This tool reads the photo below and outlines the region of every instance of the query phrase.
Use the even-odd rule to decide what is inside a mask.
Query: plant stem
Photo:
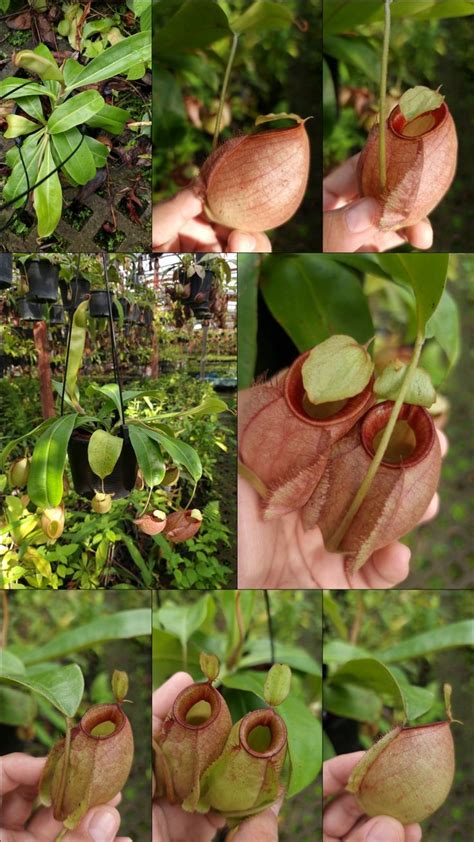
[[[391,0],[384,0],[385,4],[385,23],[380,86],[380,101],[379,124],[379,156],[380,180],[382,191],[386,186],[386,98],[390,36],[391,22],[390,6]]]
[[[239,34],[234,34],[230,53],[224,77],[216,120],[216,124],[213,138],[212,151],[214,151],[217,147],[226,95],[231,72],[235,56],[239,38]]]
[[[353,500],[350,507],[337,530],[330,538],[330,551],[336,551],[353,520],[360,508],[369,490],[385,454],[406,394],[413,379],[419,360],[424,340],[424,333],[420,330],[417,335],[412,358],[409,364],[397,398],[393,406],[389,420],[385,428],[380,442],[366,475]]]

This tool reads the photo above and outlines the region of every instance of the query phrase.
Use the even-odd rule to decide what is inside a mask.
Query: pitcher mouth
[[[115,736],[125,725],[126,719],[125,715],[118,704],[97,704],[84,714],[79,723],[81,729],[89,738],[103,741]],[[116,726],[113,732],[107,735],[96,735],[92,733],[94,728],[110,720]]]
[[[253,756],[259,758],[271,758],[285,747],[287,739],[287,731],[286,726],[281,717],[270,708],[263,708],[246,715],[241,722],[239,732],[239,738],[242,745],[247,752]],[[258,727],[265,727],[269,729],[271,736],[270,743],[267,749],[263,751],[258,751],[251,747],[249,740],[251,733]]]
[[[373,377],[365,388],[358,394],[347,399],[341,409],[323,419],[317,419],[312,417],[304,410],[303,401],[305,394],[301,371],[302,367],[311,351],[307,351],[297,358],[291,366],[287,373],[284,384],[284,394],[286,402],[293,414],[307,424],[318,427],[328,427],[340,421],[356,418],[367,408],[373,397]]]
[[[434,444],[436,432],[431,416],[423,407],[403,403],[397,421],[406,421],[415,435],[416,442],[413,450],[410,455],[397,462],[382,460],[382,465],[396,470],[415,466],[421,462],[431,450]],[[394,403],[390,401],[385,401],[373,407],[367,412],[362,421],[360,435],[362,444],[371,460],[375,454],[374,439],[386,426],[389,420]]]
[[[425,137],[441,125],[445,120],[449,112],[447,105],[443,102],[437,109],[429,110],[420,116],[420,118],[429,115],[433,118],[434,123],[425,130],[412,136],[403,133],[407,125],[415,122],[415,120],[409,121],[402,113],[399,106],[395,107],[389,116],[388,121],[388,125],[393,134],[405,141],[416,141],[423,137]]]
[[[184,689],[178,696],[175,701],[173,707],[173,714],[177,722],[184,728],[195,731],[206,728],[215,721],[219,714],[221,707],[221,696],[209,683],[202,683],[193,685]],[[187,717],[192,708],[200,702],[207,702],[210,708],[210,714],[202,723],[194,724],[188,721]]]

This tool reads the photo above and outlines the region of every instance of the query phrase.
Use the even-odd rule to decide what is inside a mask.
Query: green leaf
[[[112,402],[119,415],[122,420],[122,409],[120,399],[120,394],[118,386],[115,382],[98,387],[96,384],[91,384],[90,389],[98,393]],[[125,393],[124,394],[124,402],[125,400]]]
[[[202,466],[198,455],[194,448],[178,439],[174,439],[159,430],[151,430],[146,426],[148,436],[158,442],[162,448],[169,454],[176,465],[183,465],[196,483],[202,475]]]
[[[66,393],[72,404],[75,409],[80,410],[79,399],[79,392],[77,384],[78,373],[82,364],[86,335],[87,325],[87,316],[89,309],[89,299],[80,303],[74,313],[71,329],[68,364],[66,374]]]
[[[107,146],[94,138],[85,135],[85,142],[87,145],[93,156],[95,164],[98,169],[104,167],[106,163],[109,154],[109,150]]]
[[[300,352],[308,350],[335,333],[350,335],[359,342],[366,342],[375,334],[366,298],[359,280],[350,270],[323,255],[311,254],[281,255],[278,260],[263,260],[261,287],[266,303],[274,317],[288,334]]]
[[[48,141],[45,146],[42,162],[38,172],[38,182],[45,178],[44,182],[36,187],[33,194],[33,203],[37,215],[38,235],[41,238],[49,237],[55,230],[61,218],[62,212],[62,190],[58,174],[55,169],[51,143]]]
[[[331,678],[331,682],[333,686],[348,684],[359,686],[367,690],[371,690],[381,696],[388,697],[393,706],[404,710],[407,716],[406,701],[400,686],[388,667],[380,661],[373,658],[351,660],[341,666]]]
[[[41,434],[49,428],[56,420],[55,418],[51,418],[44,421],[34,429],[11,441],[4,448],[0,455],[0,466],[4,467],[6,461],[11,452],[15,449],[16,446],[27,439]]]
[[[381,716],[383,706],[381,698],[373,691],[350,684],[336,685],[327,684],[324,689],[324,709],[329,712],[345,719],[349,719],[361,722],[377,722]]]
[[[89,464],[93,472],[103,480],[113,472],[122,451],[123,445],[123,439],[108,432],[103,430],[95,430],[89,441],[88,448],[88,456]]]
[[[434,91],[424,86],[415,86],[404,93],[400,99],[399,104],[400,109],[406,120],[411,121],[429,111],[439,108],[446,98],[438,91]]]
[[[64,81],[66,86],[70,86],[81,72],[83,69],[83,65],[78,61],[72,58],[68,58],[65,63],[63,67],[63,71]]]
[[[84,690],[84,680],[82,672],[79,666],[75,664],[62,666],[33,675],[20,676],[3,672],[0,680],[27,688],[45,698],[67,717],[74,717],[81,702]]]
[[[148,608],[121,611],[101,617],[89,623],[78,626],[73,629],[56,633],[49,642],[41,646],[29,648],[16,646],[15,651],[22,656],[23,661],[27,666],[42,663],[49,660],[58,660],[83,649],[91,649],[107,641],[122,640],[151,635],[151,614]]]
[[[36,121],[44,126],[46,121],[45,120],[43,109],[42,102],[39,96],[32,96],[28,97],[24,97],[21,101],[21,109]]]
[[[89,126],[101,128],[113,134],[117,135],[122,133],[126,123],[130,118],[130,113],[122,108],[105,104],[101,110],[85,121]]]
[[[459,357],[461,341],[460,334],[460,325],[458,308],[456,303],[446,288],[443,293],[442,297],[436,310],[427,323],[426,328],[426,337],[435,339],[439,344],[447,356],[449,363],[449,369],[455,365]]]
[[[63,477],[68,443],[78,414],[74,413],[57,419],[42,433],[34,449],[28,480],[28,494],[34,504],[41,508],[53,508],[59,505],[63,496]]]
[[[374,382],[374,392],[378,398],[381,398],[395,401],[398,395],[408,367],[409,366],[397,359],[388,364]],[[432,406],[436,399],[436,393],[431,381],[429,374],[421,368],[417,368],[414,373],[413,378],[407,391],[404,398],[404,403],[427,407]]]
[[[18,159],[17,163],[13,167],[12,172],[5,184],[3,191],[3,198],[5,202],[13,201],[17,196],[20,197],[14,206],[17,207],[24,205],[25,197],[23,194],[30,186],[36,182],[40,163],[42,159],[45,146],[47,142],[47,138],[39,133],[28,136],[22,147],[23,160],[28,174],[28,184],[26,179],[25,170],[22,161]]]
[[[464,620],[456,623],[447,624],[431,631],[425,632],[403,641],[378,653],[377,656],[386,663],[397,662],[408,659],[424,656],[428,654],[461,646],[472,646],[474,639],[474,620]]]
[[[43,85],[39,83],[15,77],[8,77],[0,82],[0,99],[10,99],[17,100],[33,96],[46,96],[54,98],[52,93]]]
[[[325,35],[335,34],[352,30],[360,25],[383,20],[384,12],[382,0],[324,0],[323,8],[324,20],[324,31]],[[441,18],[460,17],[474,14],[472,0],[415,0],[397,0],[390,5],[393,19],[409,17],[419,20],[433,20]]]
[[[0,685],[0,722],[13,727],[24,727],[30,725],[34,720],[36,712],[36,707],[34,698],[29,694],[15,689],[11,687]]]
[[[1,670],[4,670],[9,673],[21,674],[25,674],[25,666],[21,659],[16,656],[8,650],[2,648],[1,653]]]
[[[154,50],[154,57],[158,59],[175,51],[181,53],[186,50],[206,47],[216,41],[232,35],[226,14],[214,0],[185,0],[174,15],[165,18],[162,25],[159,19],[155,24],[156,40]]]
[[[288,30],[292,26],[294,19],[292,11],[287,7],[277,2],[272,2],[272,0],[255,0],[243,13],[231,19],[230,25],[233,32],[240,35],[248,32],[257,34],[273,30]]]
[[[146,31],[131,36],[108,48],[95,58],[90,61],[66,88],[66,94],[75,89],[89,85],[93,85],[112,78],[117,75],[126,73],[133,65],[140,61],[149,62],[151,58],[151,39],[150,32]]]
[[[59,134],[52,135],[51,139],[55,153],[56,164],[57,166],[63,161],[67,161],[61,168],[72,180],[76,184],[84,185],[92,179],[96,173],[96,167],[93,155],[84,139],[81,143],[82,136],[78,128],[71,128],[69,131]],[[73,156],[69,158],[75,149],[77,150]]]
[[[285,663],[293,669],[320,678],[322,674],[320,665],[304,647],[276,640],[274,642],[275,660],[281,663]],[[259,638],[249,642],[239,663],[240,668],[261,665],[271,661],[271,644],[269,638]]]
[[[131,443],[136,455],[139,467],[142,473],[146,484],[151,488],[158,486],[163,480],[165,473],[165,465],[161,451],[159,447],[155,441],[149,437],[147,431],[140,427],[131,424],[129,430]]]
[[[395,280],[410,286],[416,295],[418,328],[424,332],[426,324],[436,310],[444,291],[446,282],[449,258],[449,254],[382,254],[377,256],[382,267]]]
[[[357,37],[352,34],[349,37],[328,35],[324,40],[324,52],[337,60],[342,62],[348,66],[350,71],[352,67],[362,72],[375,83],[378,84],[380,75],[380,59],[378,53],[365,37]]]
[[[328,591],[323,592],[323,613],[327,620],[331,622],[336,632],[344,641],[348,641],[349,634],[347,626],[338,603]]]
[[[239,258],[238,309],[240,322],[245,325],[245,331],[238,332],[238,389],[249,388],[253,382],[257,353],[257,307],[259,271],[261,256],[257,254],[242,254]]]
[[[347,642],[343,640],[332,640],[324,645],[324,659],[325,663],[342,663],[350,659],[370,657],[371,653],[367,650],[363,648]],[[386,660],[385,658],[381,658],[381,660]]]
[[[129,535],[124,532],[118,532],[118,537],[128,550],[131,558],[137,566],[141,573],[144,588],[151,588],[153,585],[153,577],[151,569],[147,565],[137,546]],[[150,566],[154,565],[152,559],[150,562]]]
[[[157,628],[154,621],[153,634],[153,686],[157,688],[178,671],[185,669],[191,674],[194,680],[200,680],[202,676],[200,665],[200,649],[190,640],[188,644],[187,659],[184,663],[182,647],[178,639],[169,633]]]
[[[154,615],[156,619],[166,631],[175,635],[180,640],[183,651],[186,651],[188,642],[193,633],[199,629],[204,623],[208,616],[210,595],[205,595],[196,602],[189,605],[184,605],[166,604],[156,611]]]
[[[52,134],[61,134],[78,125],[86,122],[103,109],[105,102],[102,96],[95,90],[86,90],[70,98],[65,102],[54,109],[47,123],[48,131]]]
[[[19,115],[13,114],[8,114],[6,118],[8,127],[3,136],[7,139],[11,139],[37,131],[40,127],[37,123]]]

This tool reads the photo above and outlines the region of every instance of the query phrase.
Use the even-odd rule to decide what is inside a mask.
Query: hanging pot
[[[65,310],[75,310],[80,303],[85,300],[89,294],[90,286],[90,281],[80,276],[80,277],[73,279],[68,285],[64,280],[60,280],[59,283],[63,304]]]
[[[90,292],[90,297],[89,312],[92,317],[98,318],[107,317],[109,316],[108,300],[108,295],[106,290],[98,290]],[[109,293],[112,304],[113,306],[114,293]],[[115,310],[118,319],[117,308]]]
[[[349,569],[352,573],[360,568],[375,551],[409,532],[419,521],[428,507],[438,485],[441,463],[440,445],[431,416],[424,408],[406,404],[402,406],[395,431],[380,467],[360,508],[338,546],[334,546],[332,539],[367,473],[381,436],[388,422],[393,406],[392,402],[386,401],[370,409],[359,424],[333,447],[320,482],[301,513],[305,530],[320,527],[327,550],[334,551],[338,549],[346,555]]]
[[[0,252],[0,289],[6,289],[12,286],[13,271],[12,258],[12,254],[8,253]]]
[[[61,305],[52,305],[49,309],[49,321],[50,325],[60,325],[64,324],[64,307]]]
[[[25,321],[42,321],[44,318],[42,304],[31,302],[26,299],[18,299],[17,305],[18,307],[18,312],[20,320]]]
[[[68,447],[68,453],[74,488],[79,495],[91,499],[97,490],[102,491],[102,481],[91,469],[88,459],[88,446],[92,433],[84,428],[78,428],[72,432]],[[122,451],[111,475],[104,479],[104,493],[112,495],[114,500],[126,497],[134,489],[138,468],[135,452],[130,442],[128,428],[124,426],[120,434],[124,441]]]
[[[44,258],[27,260],[25,264],[25,269],[28,281],[29,291],[27,299],[40,302],[56,302],[58,295],[59,269],[57,265],[53,264],[48,260]]]
[[[311,417],[302,406],[305,393],[301,371],[304,362],[310,353],[306,352],[298,357],[286,374],[275,382],[252,387],[239,405],[239,445],[241,462],[265,485],[266,491],[262,501],[265,519],[275,518],[301,508],[309,499],[322,476],[332,447],[341,438],[352,428],[374,401],[371,380],[362,392],[336,406],[328,404],[321,404],[318,418]]]
[[[148,307],[143,308],[142,313],[143,323],[147,326],[151,326],[153,322],[153,312],[151,308],[151,307],[146,306]]]

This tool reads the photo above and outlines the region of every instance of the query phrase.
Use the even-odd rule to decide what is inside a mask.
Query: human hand
[[[215,252],[271,252],[271,242],[265,233],[251,233],[230,229],[224,226],[209,222],[204,215],[204,206],[202,200],[188,187],[169,200],[164,201],[155,206],[153,216],[153,236],[154,250],[161,252],[173,251],[186,252],[198,251]]]
[[[153,807],[153,842],[179,842],[184,839],[194,842],[212,842],[218,829],[225,827],[225,820],[213,812],[203,815],[185,812],[179,805],[171,805],[164,799],[160,799]],[[245,821],[227,836],[227,842],[277,842],[278,838],[277,817],[280,805],[275,805],[259,815]],[[186,687],[193,683],[191,676],[183,672],[178,672],[153,694],[153,733],[159,730],[177,695]]]
[[[340,252],[383,252],[408,242],[416,249],[429,249],[433,243],[433,230],[427,217],[415,225],[396,231],[381,231],[375,223],[380,210],[380,205],[375,198],[360,198],[358,190],[357,177],[358,154],[349,159],[329,174],[323,181],[323,251],[335,253]]]
[[[64,826],[53,818],[52,808],[39,808],[31,819],[33,807],[38,794],[40,777],[46,762],[46,758],[36,758],[20,753],[12,753],[1,758],[0,794],[3,798],[2,824],[0,831],[1,842],[54,842]],[[64,837],[64,842],[132,842],[129,837],[116,837],[120,824],[120,814],[115,808],[122,798],[118,795],[106,805],[91,808],[74,831],[68,831]]]
[[[393,542],[375,552],[362,568],[349,579],[344,568],[344,558],[342,554],[327,552],[319,528],[304,531],[300,511],[267,521],[263,520],[259,494],[243,479],[239,478],[238,532],[239,536],[238,586],[242,589],[264,588],[275,589],[289,588],[374,589],[394,587],[405,579],[409,573],[410,549],[400,542]],[[439,506],[439,498],[436,493],[420,523],[424,523],[436,516]],[[437,430],[443,456],[447,450],[447,440],[442,432]]]
[[[344,790],[353,769],[365,752],[357,752],[338,756],[323,763],[323,797],[335,796],[324,811],[323,822],[323,842],[383,842],[420,842],[422,835],[420,824],[412,824],[404,826],[396,819],[386,816],[367,818],[357,803],[355,797]]]

